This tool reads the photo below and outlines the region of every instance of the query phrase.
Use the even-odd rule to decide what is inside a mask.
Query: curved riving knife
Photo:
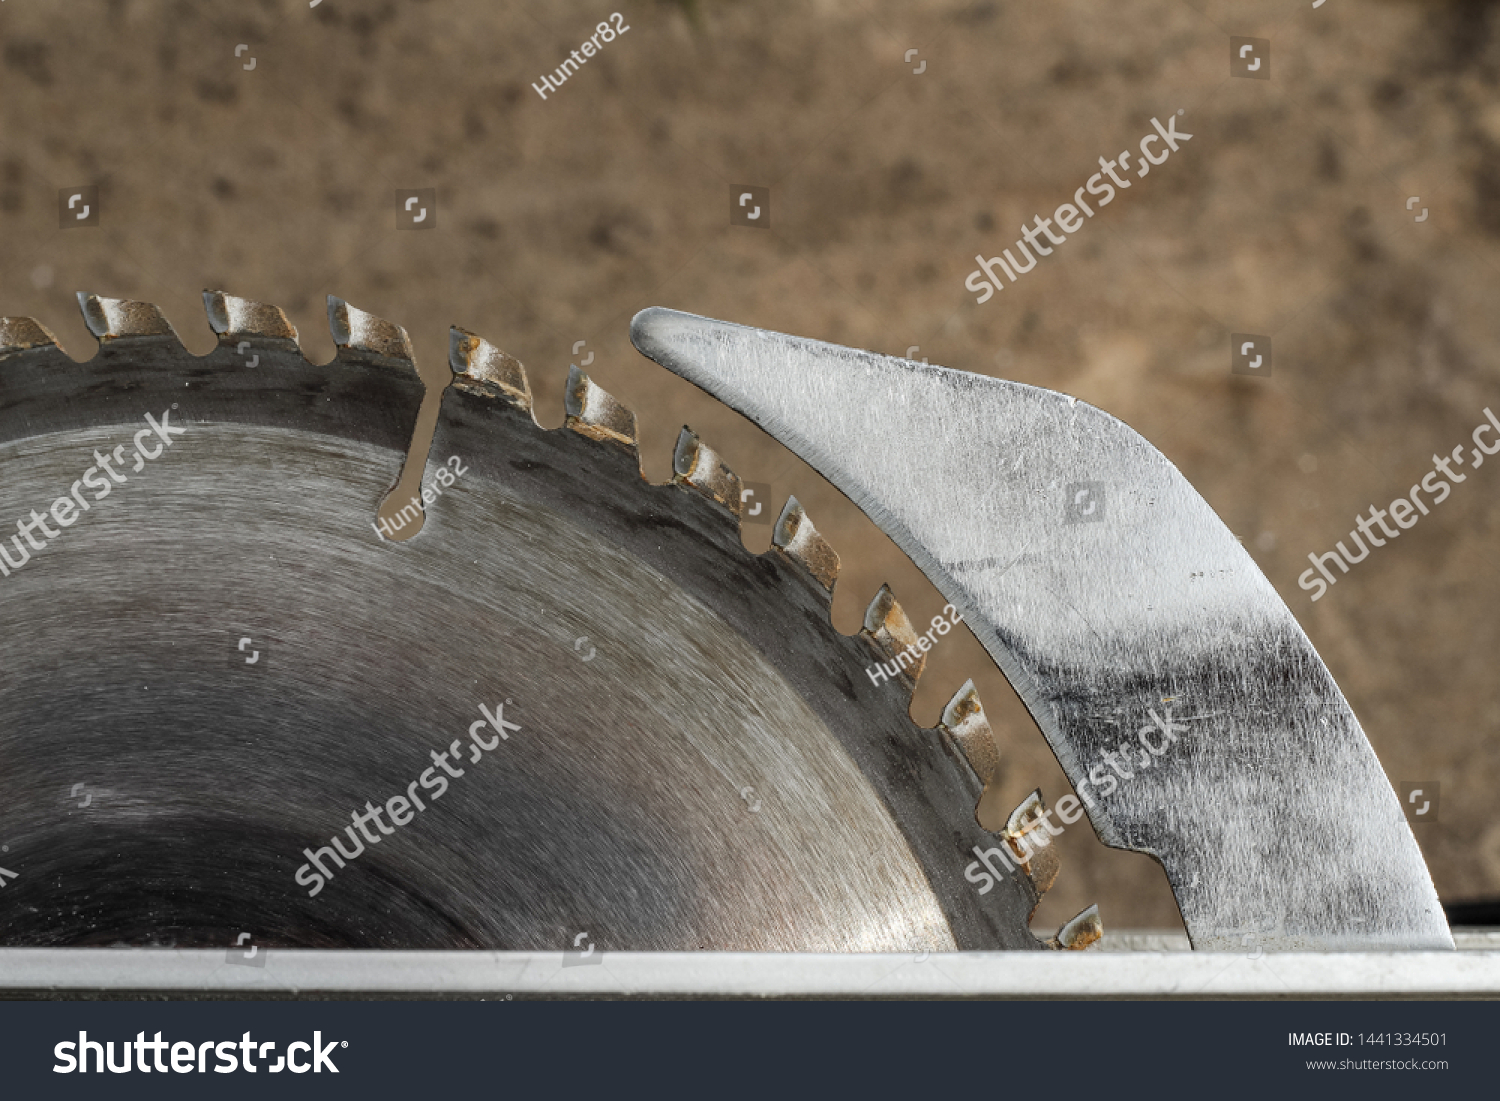
[[[1453,947],[1436,890],[1397,800],[1350,707],[1289,609],[1216,513],[1162,454],[1125,424],[1084,402],[1043,389],[653,307],[634,317],[631,338],[640,351],[751,419],[824,475],[887,532],[958,609],[1019,694],[1048,740],[1106,845],[1151,854],[1164,866],[1195,949],[1237,949],[1252,933],[1264,950]]]

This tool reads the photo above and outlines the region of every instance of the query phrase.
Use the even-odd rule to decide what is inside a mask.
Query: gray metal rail
[[[386,996],[485,998],[521,997],[938,998],[1463,998],[1500,996],[1500,942],[1493,935],[1461,936],[1459,952],[1291,953],[1151,951],[1147,934],[1128,934],[1095,951],[909,954],[601,953],[597,963],[565,962],[562,952],[406,952],[259,949],[259,967],[220,950],[126,949],[0,949],[0,994],[65,998],[99,996],[271,997]]]

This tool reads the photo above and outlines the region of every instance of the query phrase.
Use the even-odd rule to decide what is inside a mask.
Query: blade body
[[[394,523],[404,530],[425,510],[421,534],[398,544],[376,534],[376,510],[400,471],[423,392],[402,329],[337,302],[329,309],[338,358],[311,365],[279,310],[211,294],[210,318],[222,341],[207,357],[190,354],[152,306],[90,297],[82,304],[101,345],[93,360],[75,363],[34,323],[0,320],[0,522],[51,516],[40,547],[6,533],[0,578],[0,735],[1,945],[6,947],[153,946],[292,948],[562,950],[582,934],[601,950],[933,951],[1046,947],[1027,926],[1040,892],[1018,873],[979,898],[961,879],[970,846],[993,839],[973,821],[981,784],[946,733],[910,721],[910,685],[872,684],[864,669],[890,655],[863,636],[842,636],[829,619],[833,567],[808,556],[811,522],[761,556],[745,551],[736,510],[711,496],[720,482],[647,484],[624,411],[580,406],[564,428],[544,431],[515,397],[529,392],[494,354],[494,387],[453,385],[445,394],[422,493]],[[159,442],[147,416],[171,424],[172,443]]]

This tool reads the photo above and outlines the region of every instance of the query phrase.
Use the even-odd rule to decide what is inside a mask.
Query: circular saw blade
[[[568,424],[551,432],[535,424],[521,365],[477,337],[454,330],[455,385],[445,394],[427,473],[422,531],[401,543],[384,540],[370,523],[400,469],[422,394],[402,329],[331,299],[337,359],[311,366],[280,310],[207,294],[219,348],[204,358],[188,353],[153,306],[80,296],[100,353],[78,365],[34,321],[0,321],[0,526],[15,518],[0,594],[10,628],[0,640],[0,765],[9,795],[0,808],[5,945],[228,945],[248,931],[260,945],[388,948],[563,949],[582,933],[602,949],[824,951],[1042,947],[1027,922],[1056,865],[1035,857],[982,894],[962,874],[985,835],[973,817],[993,748],[977,699],[966,685],[936,730],[919,729],[907,714],[918,665],[877,686],[864,672],[916,639],[897,603],[882,590],[858,636],[840,635],[827,616],[838,560],[793,500],[782,514],[771,551],[753,556],[740,542],[738,478],[686,431],[671,485],[642,479],[631,415],[576,371],[569,383]],[[1065,932],[1068,947],[1093,939],[1093,914]]]

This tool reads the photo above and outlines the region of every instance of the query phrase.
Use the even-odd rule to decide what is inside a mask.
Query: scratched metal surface
[[[1073,783],[1097,786],[1089,816],[1105,844],[1151,854],[1163,864],[1195,949],[1233,948],[1248,934],[1267,949],[1452,948],[1451,938],[1431,880],[1393,791],[1348,704],[1289,610],[1213,510],[1158,450],[1109,414],[1056,392],[659,309],[638,313],[631,334],[638,349],[741,412],[812,465],[870,515],[954,603],[1020,695]],[[1166,707],[1183,731],[1159,758],[1140,746],[1136,734]],[[1102,520],[1069,523],[1065,501],[1080,482],[1102,484]],[[1117,757],[1116,787],[1107,791],[1105,751],[1132,742],[1147,766]]]
[[[468,471],[432,507],[425,531],[405,544],[380,543],[369,523],[396,476],[421,392],[414,373],[378,356],[309,366],[291,341],[259,339],[241,355],[232,336],[202,359],[165,336],[111,341],[86,365],[44,348],[0,358],[0,524],[47,506],[94,464],[93,450],[128,442],[147,411],[188,428],[167,453],[127,479],[0,585],[0,830],[11,879],[0,896],[0,943],[10,946],[113,945],[229,946],[245,930],[265,946],[558,950],[578,930],[607,949],[870,950],[1039,947],[1025,927],[1035,897],[1010,880],[981,903],[958,873],[973,836],[977,782],[937,739],[906,718],[907,693],[866,699],[867,643],[832,629],[823,597],[774,556],[749,556],[733,523],[686,489],[648,486],[605,444],[477,413],[451,394],[439,427],[437,462],[459,453]],[[451,781],[445,797],[340,869],[315,898],[293,879],[306,847],[324,845],[358,807],[404,793],[440,750],[503,699],[522,730]],[[235,643],[248,635],[261,658],[248,667]],[[596,656],[585,664],[573,642],[587,633]]]

